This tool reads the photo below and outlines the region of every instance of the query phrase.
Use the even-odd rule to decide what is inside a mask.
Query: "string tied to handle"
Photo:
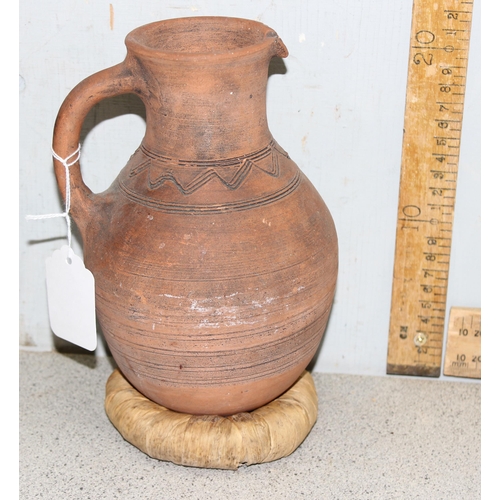
[[[64,166],[65,170],[65,211],[62,213],[38,215],[30,215],[26,216],[26,219],[31,220],[50,219],[48,218],[64,217],[67,225],[67,231],[68,247],[71,248],[71,221],[70,216],[71,200],[70,177],[69,168],[73,165],[80,159],[81,145],[79,144],[76,150],[66,158],[60,157],[52,148],[52,156]]]

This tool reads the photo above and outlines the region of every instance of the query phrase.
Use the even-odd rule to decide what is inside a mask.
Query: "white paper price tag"
[[[96,350],[97,342],[95,307],[95,288],[93,275],[84,265],[82,259],[75,254],[69,246],[65,245],[60,249],[55,251],[46,261],[46,278],[50,323],[54,334],[60,338],[91,351]]]

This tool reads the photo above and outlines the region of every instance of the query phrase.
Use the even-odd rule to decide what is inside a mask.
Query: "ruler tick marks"
[[[444,326],[455,200],[469,47],[470,26],[463,24],[471,22],[473,1],[465,2],[458,9],[456,0],[414,0],[412,19],[404,130],[398,210],[387,364],[387,373],[429,376],[439,376],[441,372],[441,354],[443,346]]]
[[[444,366],[444,374],[449,376],[475,378],[481,378],[481,308],[469,308],[451,307],[450,314]]]

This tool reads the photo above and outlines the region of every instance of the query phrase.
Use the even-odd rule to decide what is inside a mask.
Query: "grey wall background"
[[[20,115],[20,243],[20,349],[44,351],[65,347],[51,333],[46,302],[45,259],[66,242],[66,227],[63,219],[25,221],[26,214],[60,213],[62,207],[52,170],[51,145],[53,124],[61,102],[75,85],[90,74],[122,61],[125,55],[124,37],[138,25],[166,18],[205,15],[225,15],[259,20],[277,31],[291,53],[284,61],[286,72],[270,76],[268,90],[268,117],[272,133],[320,191],[336,221],[340,250],[340,268],[334,308],[315,367],[315,371],[379,375],[385,375],[390,303],[412,1],[408,0],[249,0],[241,2],[227,0],[203,1],[62,0],[20,1]],[[480,216],[480,0],[475,1],[465,109],[447,306],[480,307]],[[96,106],[87,118],[82,139],[82,169],[85,181],[96,193],[106,189],[141,141],[145,126],[141,102],[124,96]],[[100,337],[96,355],[105,355],[105,344]],[[75,253],[82,253],[75,241]]]

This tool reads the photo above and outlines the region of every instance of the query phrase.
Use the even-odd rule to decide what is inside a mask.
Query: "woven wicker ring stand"
[[[277,399],[249,413],[240,413],[227,417],[212,415],[190,415],[172,411],[151,401],[131,386],[117,368],[109,377],[106,387],[105,409],[109,418],[124,439],[152,458],[163,460],[186,466],[234,470],[244,464],[248,465],[273,461],[289,455],[301,444],[316,422],[318,403],[314,382],[310,373],[305,371],[294,385]]]

